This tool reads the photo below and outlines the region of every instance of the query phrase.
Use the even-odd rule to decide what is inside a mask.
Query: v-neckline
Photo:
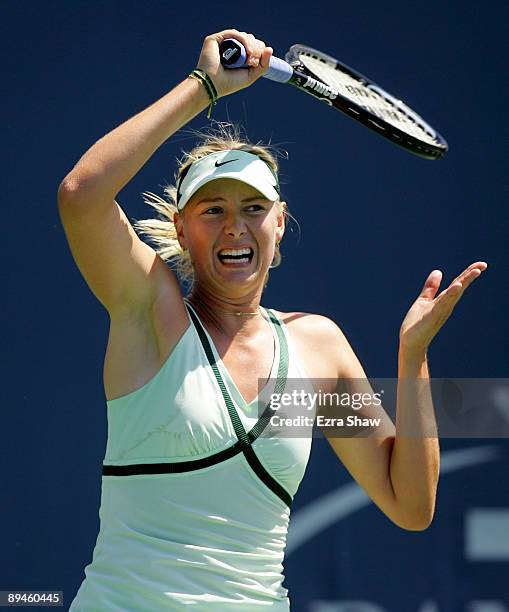
[[[262,396],[266,396],[269,389],[275,386],[275,382],[279,369],[281,357],[281,349],[278,335],[270,318],[265,308],[260,305],[261,313],[269,324],[273,338],[273,345],[274,351],[272,365],[268,381],[252,401],[248,403],[242,395],[228,369],[219,355],[215,344],[210,334],[198,315],[195,308],[186,300],[186,304],[191,307],[207,337],[211,347],[212,352],[220,370],[221,376],[229,388],[230,394],[238,405],[244,408],[251,408],[259,403]]]

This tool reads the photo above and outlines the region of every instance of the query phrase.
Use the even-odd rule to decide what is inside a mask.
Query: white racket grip
[[[250,68],[246,63],[247,55],[244,46],[238,40],[229,38],[223,41],[220,45],[220,61],[224,68],[232,69],[243,68]],[[277,82],[284,83],[288,82],[293,74],[293,68],[285,61],[277,57],[271,57],[269,63],[269,68],[263,77]]]

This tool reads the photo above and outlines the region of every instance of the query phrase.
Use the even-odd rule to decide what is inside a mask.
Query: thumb
[[[442,272],[439,270],[433,270],[429,275],[426,280],[422,290],[419,296],[419,298],[430,300],[434,299],[440,285],[442,278]]]

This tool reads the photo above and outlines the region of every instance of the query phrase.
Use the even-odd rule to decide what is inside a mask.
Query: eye
[[[219,206],[215,206],[204,210],[203,213],[204,214],[209,215],[216,214],[221,212],[221,208]]]
[[[266,209],[261,205],[259,204],[251,204],[245,209],[251,212],[256,212],[261,210],[262,211]]]

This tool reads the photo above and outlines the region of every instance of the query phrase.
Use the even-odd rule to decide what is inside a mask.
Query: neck
[[[190,303],[198,312],[203,321],[211,324],[223,333],[234,335],[240,331],[252,330],[259,327],[264,318],[260,310],[260,295],[239,296],[235,298],[226,297],[213,293],[202,287],[194,287],[187,298]]]

